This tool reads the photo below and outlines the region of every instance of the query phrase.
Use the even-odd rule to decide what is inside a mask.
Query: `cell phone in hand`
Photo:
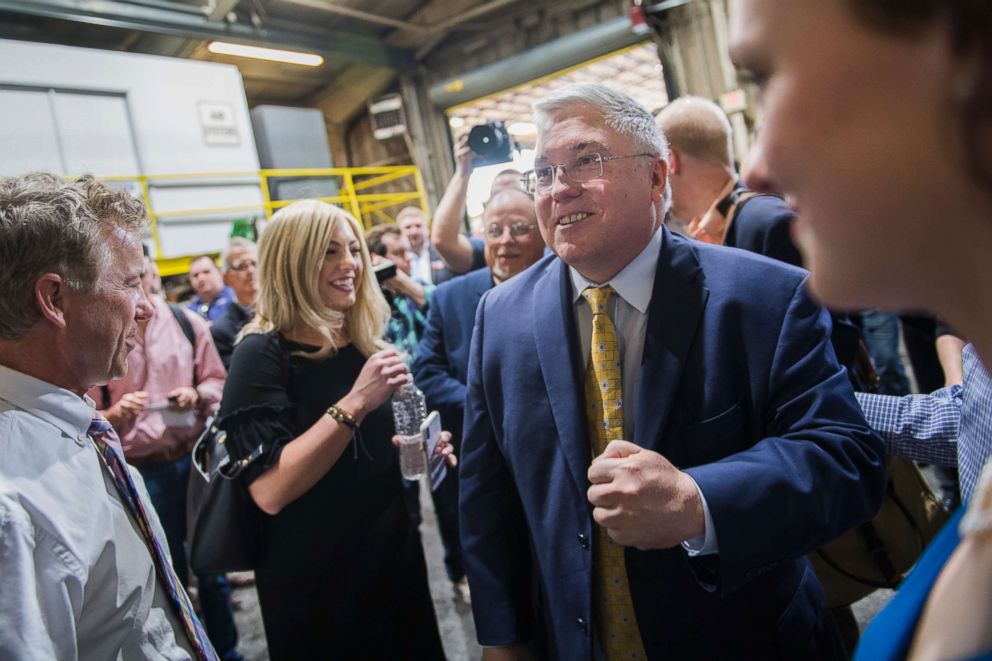
[[[396,276],[397,266],[395,262],[387,260],[372,267],[378,283],[381,287],[385,281],[390,279]]]
[[[420,428],[421,433],[424,440],[428,461],[428,466],[431,483],[431,490],[435,491],[447,475],[447,467],[444,458],[436,452],[442,431],[440,417],[438,411],[432,411],[425,419]]]

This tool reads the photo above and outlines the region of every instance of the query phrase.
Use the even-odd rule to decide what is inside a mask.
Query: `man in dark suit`
[[[630,98],[602,86],[582,84],[560,88],[535,105],[538,140],[534,172],[528,173],[542,235],[557,257],[547,257],[510,282],[485,294],[479,305],[470,356],[460,479],[461,535],[479,639],[489,659],[547,656],[563,659],[842,658],[845,654],[830,620],[821,589],[803,554],[873,515],[885,485],[881,440],[868,428],[829,344],[829,318],[806,294],[804,271],[749,254],[689,241],[661,227],[667,204],[667,149],[651,115]]]
[[[238,336],[241,330],[253,317],[258,290],[258,280],[257,267],[258,255],[256,243],[242,237],[233,237],[221,255],[224,283],[234,291],[234,299],[221,316],[216,319],[211,326],[211,332],[214,342],[225,368],[229,369],[231,356]]]
[[[484,252],[488,268],[479,269],[443,284],[435,290],[428,325],[412,368],[416,383],[425,394],[428,407],[439,412],[445,427],[452,430],[452,442],[457,450],[460,446],[470,344],[477,305],[482,295],[495,285],[517,275],[541,258],[545,246],[538,229],[532,197],[519,187],[496,192],[487,204],[483,216],[486,234]],[[457,475],[449,469],[449,477],[432,493],[445,552],[445,564],[448,575],[460,597],[468,596],[459,540],[457,502],[458,498]]]

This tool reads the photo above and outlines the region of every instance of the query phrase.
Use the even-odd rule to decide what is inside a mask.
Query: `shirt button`
[[[581,617],[577,618],[577,623],[579,630],[583,633],[587,633],[588,627],[585,619]]]
[[[588,549],[589,545],[588,536],[584,533],[579,533],[577,537],[580,545],[583,549]]]
[[[88,437],[85,433],[80,433],[75,439],[78,445],[85,445],[86,442]]]

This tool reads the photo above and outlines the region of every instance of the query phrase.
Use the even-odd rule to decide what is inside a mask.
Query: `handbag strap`
[[[255,461],[264,455],[264,447],[261,443],[248,455],[236,462],[227,461],[218,466],[217,474],[223,478],[231,480],[235,479],[249,466]]]
[[[224,444],[226,440],[226,432],[213,425],[216,417],[212,416],[206,420],[204,430],[197,439],[192,448],[192,465],[205,481],[209,481],[211,476],[206,463],[211,454],[213,444]],[[238,461],[231,461],[228,452],[218,466],[215,473],[224,479],[233,480],[240,476],[243,471],[265,454],[264,444],[260,444],[247,455]],[[292,372],[289,349],[281,335],[274,333],[283,358],[283,366],[287,391],[290,383]]]
[[[194,443],[191,453],[193,468],[200,473],[201,477],[206,481],[210,481],[210,471],[206,463],[211,454],[212,444],[223,444],[226,440],[226,432],[216,427],[213,423],[215,418],[210,416],[206,422],[204,430]],[[253,451],[240,460],[235,462],[230,461],[229,455],[225,455],[225,460],[217,467],[216,474],[225,479],[235,479],[250,465],[264,455],[264,444],[259,444]]]

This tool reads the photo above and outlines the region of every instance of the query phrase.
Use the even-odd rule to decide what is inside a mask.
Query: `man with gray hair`
[[[251,240],[241,237],[233,237],[222,253],[221,258],[224,283],[234,292],[233,300],[211,326],[211,333],[216,347],[225,368],[229,369],[231,357],[236,340],[241,330],[254,315],[254,309],[259,287],[257,266],[258,252],[256,244]]]
[[[146,221],[143,205],[128,193],[110,188],[87,176],[66,184],[50,174],[33,174],[0,179],[0,382],[0,634],[0,657],[77,659],[216,659],[216,655],[170,565],[162,531],[139,474],[124,463],[118,436],[84,393],[92,386],[105,384],[127,372],[127,355],[136,344],[137,324],[149,320],[154,312],[141,287],[143,264],[140,235]]]
[[[505,284],[488,291],[479,303],[470,354],[460,477],[461,536],[478,637],[488,659],[525,659],[540,655],[566,659],[845,658],[822,593],[804,554],[874,514],[886,487],[881,441],[868,427],[829,345],[829,317],[807,296],[804,271],[751,255],[691,241],[664,228],[669,172],[666,142],[650,114],[627,96],[600,85],[578,84],[556,90],[534,105],[538,136],[534,171],[526,173],[543,239],[554,253]]]

